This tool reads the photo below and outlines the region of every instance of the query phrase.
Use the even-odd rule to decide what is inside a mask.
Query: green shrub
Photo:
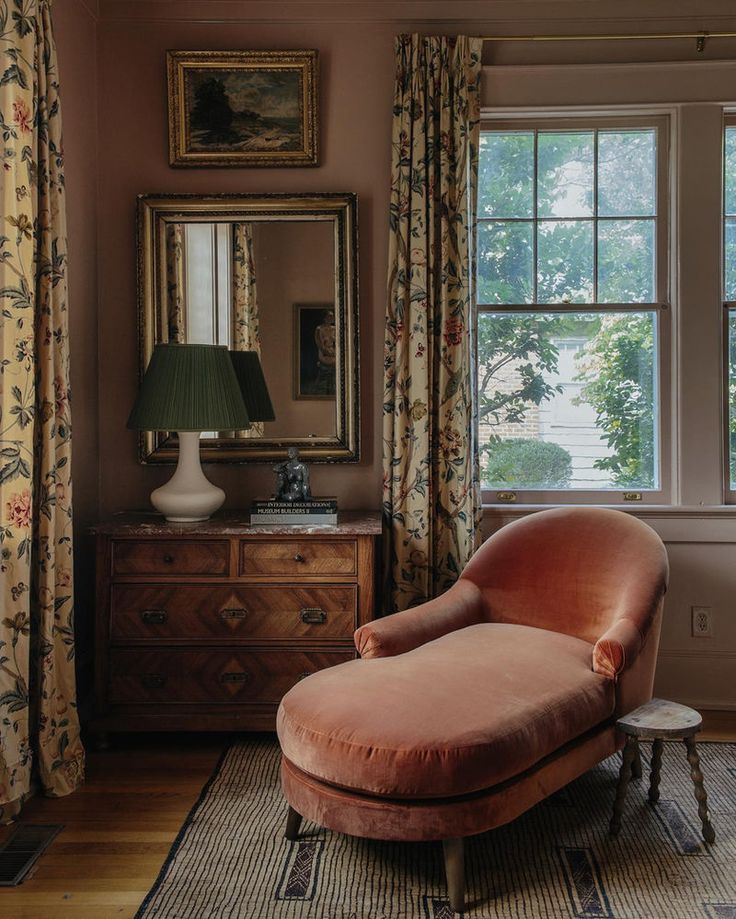
[[[484,483],[493,487],[524,488],[546,488],[565,487],[570,485],[572,470],[572,462],[570,453],[558,444],[533,439],[519,438],[500,439],[487,447],[488,460],[485,466],[483,478]]]

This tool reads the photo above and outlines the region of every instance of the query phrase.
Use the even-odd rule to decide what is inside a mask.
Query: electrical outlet
[[[693,637],[713,637],[712,624],[712,607],[692,606],[691,611],[692,618],[691,625],[691,632]]]

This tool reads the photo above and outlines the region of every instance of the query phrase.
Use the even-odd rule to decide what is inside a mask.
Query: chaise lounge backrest
[[[628,514],[605,509],[576,507],[531,514],[499,530],[478,551],[461,574],[480,588],[485,620],[529,625],[574,636],[594,644],[620,619],[630,620],[644,636],[648,631],[667,581],[667,558],[661,540],[651,528]]]
[[[527,516],[501,529],[478,550],[461,575],[479,589],[483,620],[529,625],[578,637],[594,645],[592,664],[594,670],[617,681],[617,713],[629,711],[651,698],[664,595],[668,580],[668,559],[661,539],[650,527],[626,513],[600,508],[559,508]]]
[[[651,698],[663,603],[668,577],[667,553],[658,535],[645,524],[624,512],[591,507],[574,507],[537,512],[501,528],[482,545],[465,568],[458,582],[444,595],[421,606],[362,627],[356,634],[356,644],[363,658],[398,654],[459,628],[479,622],[501,622],[531,626],[574,636],[593,644],[592,669],[617,682],[617,713],[629,711]]]

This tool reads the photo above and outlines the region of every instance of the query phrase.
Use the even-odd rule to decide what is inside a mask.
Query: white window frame
[[[657,169],[656,190],[657,204],[655,242],[656,302],[631,304],[551,304],[537,303],[513,305],[478,304],[478,313],[621,312],[655,312],[657,330],[655,380],[655,392],[658,397],[658,447],[659,487],[655,489],[560,489],[536,490],[519,488],[491,489],[484,485],[482,492],[483,506],[578,504],[623,505],[633,508],[639,505],[666,505],[672,503],[672,380],[671,365],[672,343],[672,262],[671,257],[673,228],[671,220],[673,189],[671,109],[663,107],[646,113],[629,109],[608,109],[603,112],[588,113],[573,109],[537,112],[523,111],[517,113],[484,111],[481,120],[481,131],[526,130],[580,130],[649,127],[657,131]]]
[[[724,502],[729,505],[736,504],[736,489],[731,488],[730,461],[730,429],[729,382],[729,318],[736,315],[736,301],[729,301],[726,296],[725,283],[725,232],[726,220],[725,195],[725,139],[727,126],[736,129],[736,112],[724,110],[722,137],[722,190],[720,222],[721,226],[721,242],[720,246],[721,260],[721,286],[723,305],[723,381],[722,385],[723,397],[723,480]]]

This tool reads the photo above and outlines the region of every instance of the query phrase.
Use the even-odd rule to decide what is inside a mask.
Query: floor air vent
[[[20,824],[14,830],[4,845],[0,846],[0,887],[7,886],[15,886],[21,884],[37,860],[48,847],[63,827],[62,825]]]

